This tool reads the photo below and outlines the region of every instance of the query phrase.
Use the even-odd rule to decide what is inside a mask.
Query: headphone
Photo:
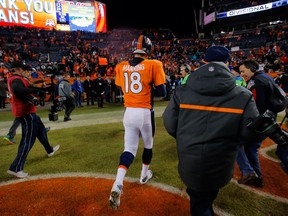
[[[252,70],[250,71],[254,73],[259,69],[259,65],[258,62],[257,62],[254,60],[247,59],[249,60],[245,60],[243,63],[246,68]]]
[[[253,65],[250,69],[252,73],[253,71],[253,73],[257,71],[257,70]]]

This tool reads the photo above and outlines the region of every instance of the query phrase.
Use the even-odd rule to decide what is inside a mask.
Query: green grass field
[[[53,157],[48,158],[41,144],[37,141],[28,156],[24,170],[31,175],[47,174],[52,173],[82,172],[101,173],[116,174],[120,154],[123,150],[123,140],[124,130],[121,122],[117,123],[101,124],[90,126],[86,126],[55,130],[51,130],[48,135],[51,145],[61,144],[61,148]],[[272,199],[263,197],[239,187],[235,183],[231,183],[221,190],[215,202],[216,206],[233,215],[242,216],[265,216],[269,215],[278,216],[287,215],[288,209],[288,205],[284,203],[278,202]],[[167,134],[163,126],[162,118],[157,116],[156,121],[157,126],[153,151],[153,158],[151,168],[154,173],[153,181],[170,185],[185,191],[185,187],[178,176],[177,165],[178,161],[176,151],[175,140]],[[8,181],[15,178],[10,177],[6,172],[13,160],[17,152],[17,145],[7,145],[1,138],[0,143],[0,150],[1,154],[0,161],[0,182]],[[107,115],[114,110],[119,110],[123,109],[122,104],[113,104],[103,109],[97,109],[89,107],[74,110],[73,115],[95,112],[103,112],[103,115]],[[127,174],[130,177],[138,178],[140,174],[141,165],[142,143],[140,143],[138,153]],[[11,121],[11,125],[13,118],[10,111],[1,111],[0,116],[0,121]],[[47,109],[41,108],[38,113],[42,118],[47,117],[48,113]],[[168,102],[157,102],[155,106],[165,106]],[[19,143],[21,135],[18,134],[15,139]]]

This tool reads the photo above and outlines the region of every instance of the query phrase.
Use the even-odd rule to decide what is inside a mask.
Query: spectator
[[[273,63],[271,67],[273,73],[274,72],[279,72],[282,68],[281,62],[277,59],[273,62]]]
[[[76,75],[76,80],[73,82],[72,87],[72,91],[74,92],[75,96],[75,103],[76,107],[83,107],[82,104],[82,99],[83,87],[80,77],[80,75]]]
[[[25,70],[28,70],[26,65],[24,65],[22,61],[16,61],[12,62],[11,67],[15,71],[12,76],[8,80],[8,86],[10,93],[12,96],[12,112],[15,118],[19,118],[21,125],[23,131],[21,140],[18,148],[18,152],[16,157],[7,172],[9,174],[19,178],[24,178],[28,176],[28,173],[23,172],[24,165],[27,157],[37,138],[45,149],[49,157],[53,156],[60,147],[59,145],[52,147],[49,143],[46,130],[44,125],[40,117],[36,113],[36,107],[33,103],[34,98],[32,94],[40,95],[44,94],[43,91],[29,88],[30,84],[28,80],[24,76]]]
[[[111,92],[112,84],[110,79],[107,75],[105,81],[105,86],[104,90],[105,92],[105,99],[106,103],[110,103],[111,101]]]
[[[94,106],[94,84],[92,80],[91,81],[90,76],[86,76],[86,80],[84,80],[83,84],[83,88],[86,94],[86,100],[87,106],[89,106],[91,101],[92,106],[93,104]]]
[[[123,122],[125,130],[124,141],[124,150],[120,156],[120,160],[115,181],[111,190],[109,199],[111,208],[117,210],[120,205],[120,197],[122,192],[124,179],[126,174],[136,155],[139,143],[139,138],[142,136],[144,148],[142,156],[142,168],[140,178],[140,184],[146,184],[152,177],[152,171],[149,169],[152,158],[153,136],[154,136],[155,128],[152,91],[154,86],[159,96],[165,96],[165,76],[162,63],[157,60],[149,60],[148,55],[152,47],[150,39],[143,35],[140,35],[138,39],[133,41],[133,48],[135,49],[133,53],[134,57],[131,61],[125,61],[118,63],[115,70],[116,72],[116,85],[121,87],[124,94],[124,102],[125,110],[123,118]]]
[[[246,137],[251,134],[246,126],[246,121],[259,114],[252,96],[251,92],[244,88],[236,85],[235,80],[228,67],[229,52],[225,47],[219,46],[213,46],[207,49],[204,61],[208,63],[191,73],[185,85],[177,88],[163,114],[164,125],[168,133],[176,139],[177,149],[179,159],[178,170],[181,179],[187,187],[187,192],[190,198],[190,207],[191,215],[196,216],[212,216],[214,213],[212,205],[218,194],[220,188],[224,187],[231,179],[233,175],[235,161],[239,144],[241,137]]]
[[[35,79],[37,79],[39,76],[36,70],[37,69],[32,68],[32,70],[31,77]]]
[[[239,66],[234,66],[236,67],[232,67],[231,70],[232,73],[235,77],[236,85],[246,87],[246,85],[247,85],[245,80],[241,75],[239,68]]]
[[[4,108],[3,109],[6,107],[7,89],[8,91],[7,84],[5,82],[3,77],[0,77],[0,109]]]
[[[278,82],[279,82],[279,86],[284,90],[287,95],[288,91],[288,71],[280,75]]]
[[[101,73],[98,73],[98,77],[94,80],[94,86],[98,108],[103,108],[103,99],[105,91],[105,82],[103,78],[101,77]]]
[[[191,72],[191,68],[190,65],[186,64],[182,64],[180,67],[180,72],[182,77],[181,77],[180,81],[180,85],[182,85],[186,84],[186,82]]]

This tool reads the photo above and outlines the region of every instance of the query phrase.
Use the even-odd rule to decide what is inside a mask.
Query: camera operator
[[[75,108],[76,107],[75,103],[75,99],[72,90],[72,88],[69,82],[70,76],[69,74],[65,74],[64,76],[60,75],[59,75],[56,77],[58,81],[56,89],[57,93],[55,94],[60,97],[58,98],[63,101],[63,103],[65,111],[64,118],[64,122],[70,121],[71,120],[70,116],[72,112]]]
[[[258,122],[262,122],[261,124],[254,122],[250,127],[259,132],[262,137],[262,140],[254,142],[245,142],[242,149],[240,147],[237,158],[237,163],[242,174],[242,178],[238,180],[239,185],[240,184],[252,185],[258,187],[262,187],[264,186],[262,174],[259,161],[258,149],[259,149],[264,139],[271,136],[273,137],[273,133],[279,132],[284,139],[285,135],[282,132],[278,124],[275,122],[277,114],[277,111],[274,110],[270,100],[272,93],[271,86],[274,81],[272,77],[260,70],[259,69],[259,65],[257,61],[248,59],[241,63],[239,67],[241,74],[247,81],[247,87],[253,94],[256,104],[258,110],[260,115]],[[273,140],[277,145],[278,140],[274,138]],[[283,145],[278,145],[278,149],[283,147]],[[274,129],[275,126],[275,131],[271,131],[270,129]],[[262,129],[259,128],[261,125]],[[278,128],[276,131],[276,127]],[[269,133],[265,132],[269,131]]]
[[[36,109],[37,99],[35,96],[44,96],[45,92],[34,88],[30,88],[30,83],[26,77],[25,79],[25,70],[31,69],[21,61],[15,61],[11,63],[11,67],[14,71],[13,75],[8,78],[8,87],[9,91],[12,96],[11,100],[12,106],[12,112],[15,118],[19,118],[21,124],[22,130],[22,137],[18,148],[18,152],[16,157],[7,172],[9,174],[19,178],[24,178],[28,176],[28,173],[23,172],[24,165],[27,157],[37,138],[43,146],[49,157],[50,157],[61,147],[57,145],[53,148],[48,141],[47,132],[45,127],[41,119],[36,113]]]

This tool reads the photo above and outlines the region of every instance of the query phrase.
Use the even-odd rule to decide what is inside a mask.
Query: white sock
[[[122,186],[123,184],[123,183],[127,170],[123,168],[118,168],[115,182],[117,182],[121,184]]]
[[[142,164],[142,166],[141,177],[145,177],[146,176],[150,165],[144,164]]]

